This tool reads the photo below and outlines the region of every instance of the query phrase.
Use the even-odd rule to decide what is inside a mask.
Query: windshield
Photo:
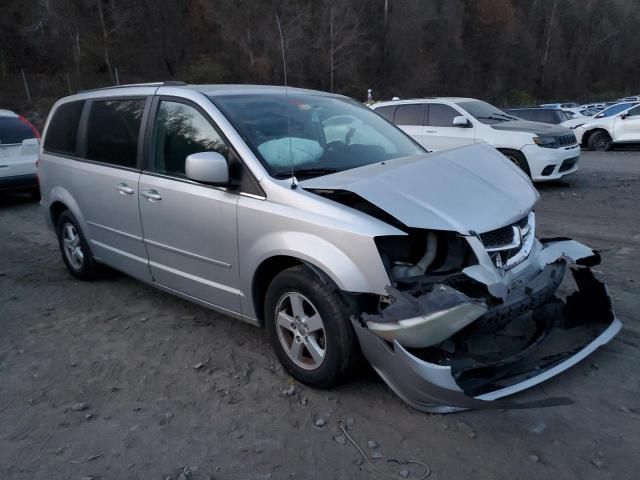
[[[628,102],[626,103],[620,103],[612,106],[606,109],[601,112],[602,117],[609,117],[618,113],[619,113],[636,104],[635,102]]]
[[[280,94],[223,95],[211,99],[226,116],[273,177],[282,178],[290,176],[292,170],[298,177],[311,177],[349,169],[391,159],[419,154],[427,152],[401,131],[374,112],[352,100],[319,95],[292,94],[287,96]]]
[[[469,101],[459,102],[458,105],[481,122],[487,124],[493,124],[508,121],[517,120],[517,118],[508,114],[488,103],[478,100]]]

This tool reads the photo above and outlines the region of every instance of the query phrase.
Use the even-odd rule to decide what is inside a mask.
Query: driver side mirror
[[[620,115],[620,118],[624,120],[625,119],[630,115],[628,113],[624,113]]]
[[[604,114],[602,113],[597,114],[594,118],[598,118],[597,119],[605,117],[604,116]]]
[[[455,116],[453,120],[453,126],[458,127],[464,128],[468,128],[472,127],[471,122],[464,116]]]
[[[188,179],[207,184],[223,186],[229,184],[229,168],[226,160],[219,152],[200,152],[187,156],[185,163],[185,173]]]

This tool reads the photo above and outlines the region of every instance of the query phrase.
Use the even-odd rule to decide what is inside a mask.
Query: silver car
[[[310,386],[327,387],[345,378],[361,354],[404,401],[425,412],[517,405],[500,398],[536,384],[563,371],[612,338],[620,329],[604,285],[588,269],[600,260],[596,252],[570,239],[536,239],[534,207],[539,196],[526,175],[490,146],[477,144],[431,155],[391,123],[349,98],[315,91],[262,86],[191,86],[174,82],[119,87],[81,93],[58,101],[48,117],[40,153],[39,174],[45,220],[58,237],[62,257],[72,275],[83,280],[95,278],[102,263],[168,292],[266,329],[276,354],[291,375]],[[571,271],[575,291],[569,290],[566,272]]]

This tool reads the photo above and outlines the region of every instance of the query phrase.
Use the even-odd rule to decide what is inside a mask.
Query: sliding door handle
[[[116,190],[118,190],[120,194],[125,194],[130,195],[134,193],[134,189],[130,187],[126,184],[125,183],[121,183],[116,186]]]
[[[143,196],[151,200],[158,201],[162,199],[162,197],[156,190],[150,189],[152,190],[142,190],[141,193]]]

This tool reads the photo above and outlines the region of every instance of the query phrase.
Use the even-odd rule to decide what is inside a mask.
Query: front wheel
[[[531,178],[531,175],[528,163],[526,158],[523,153],[518,151],[505,149],[500,151],[507,159],[517,166],[523,171]]]
[[[274,278],[267,291],[264,315],[268,334],[272,345],[280,361],[292,376],[302,382],[315,387],[326,388],[345,379],[354,363],[358,350],[356,339],[349,318],[349,312],[336,287],[329,285],[304,266],[296,266],[283,271]]]
[[[588,142],[588,146],[590,150],[597,151],[609,151],[612,146],[612,142],[611,138],[607,132],[601,131],[597,131],[589,137]]]

